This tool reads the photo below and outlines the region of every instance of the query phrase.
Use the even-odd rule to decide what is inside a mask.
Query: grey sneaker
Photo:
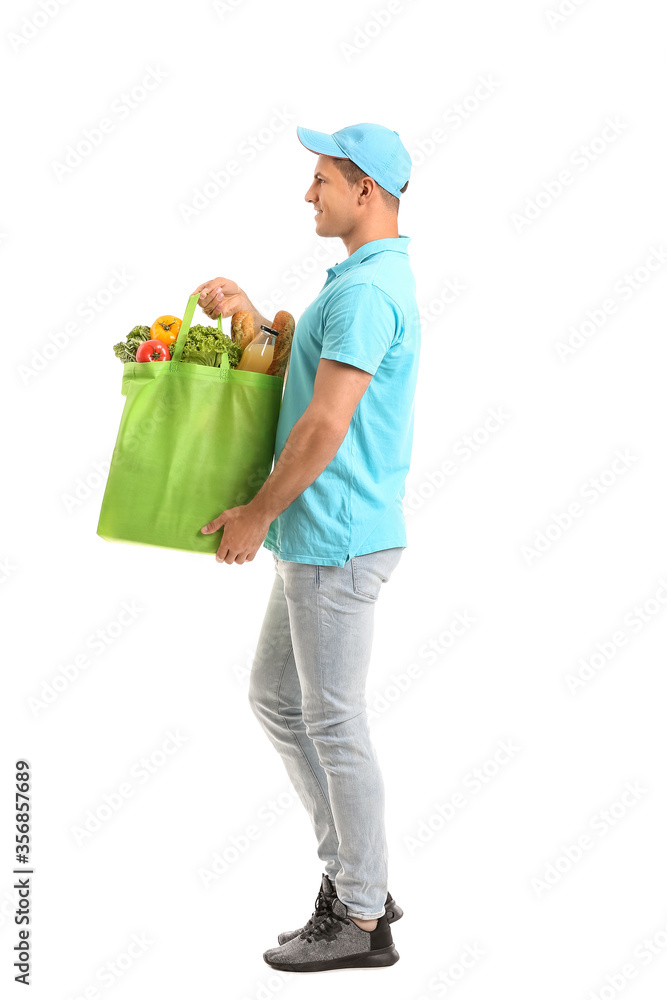
[[[327,911],[314,914],[312,930],[305,930],[281,946],[268,949],[263,955],[265,962],[275,969],[293,972],[312,972],[336,969],[373,968],[394,965],[400,957],[394,945],[391,929],[386,913],[380,917],[374,930],[365,932],[347,914],[347,907],[334,895]]]
[[[289,932],[281,932],[278,936],[278,940],[281,945],[301,934],[305,931],[312,932],[315,918],[327,911],[336,893],[335,883],[323,872],[321,885],[315,903],[315,909],[308,921],[303,927]],[[403,915],[403,911],[388,891],[385,906],[385,914],[389,923],[399,919]]]

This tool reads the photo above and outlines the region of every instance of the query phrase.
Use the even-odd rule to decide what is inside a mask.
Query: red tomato
[[[136,354],[136,358],[137,362],[157,361],[171,360],[171,355],[168,346],[162,340],[153,339],[142,342],[137,349]]]

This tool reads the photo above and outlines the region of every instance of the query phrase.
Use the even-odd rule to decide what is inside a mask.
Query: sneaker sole
[[[279,962],[264,960],[268,965],[278,970],[294,972],[310,972],[340,969],[375,968],[392,966],[401,958],[393,944],[385,948],[343,957],[339,959],[318,962],[296,963]]]

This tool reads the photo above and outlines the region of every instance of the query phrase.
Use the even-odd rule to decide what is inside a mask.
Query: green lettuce
[[[136,350],[141,342],[151,339],[150,331],[150,327],[146,326],[135,326],[126,337],[126,341],[121,341],[113,347],[114,353],[123,363],[128,362],[136,362]]]
[[[243,353],[240,346],[228,336],[220,332],[217,327],[197,325],[190,327],[181,357],[182,362],[199,364],[209,366],[219,367],[224,353],[228,354],[230,367],[235,369]],[[173,357],[175,344],[170,344],[170,352]]]

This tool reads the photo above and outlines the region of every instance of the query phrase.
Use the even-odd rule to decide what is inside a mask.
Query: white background
[[[54,1000],[78,997],[338,997],[342,989],[397,998],[513,996],[540,1000],[663,996],[667,982],[666,827],[664,692],[667,567],[665,519],[665,57],[655,2],[602,0],[541,2],[282,2],[179,3],[27,0],[3,5],[3,201],[0,220],[4,315],[2,583],[3,642],[1,976],[14,977],[12,762],[26,756],[33,768],[32,996]],[[347,255],[340,240],[319,241],[305,196],[316,158],[297,141],[296,124],[329,132],[364,120],[397,129],[413,157],[413,174],[399,214],[399,232],[408,236],[422,314],[422,344],[413,461],[406,487],[408,548],[378,604],[368,695],[373,736],[385,773],[391,890],[406,914],[392,929],[401,961],[389,970],[296,976],[274,973],[261,958],[281,930],[301,925],[311,912],[321,873],[313,832],[280,761],[246,704],[247,675],[275,571],[267,549],[245,566],[216,564],[213,557],[105,542],[95,534],[105,479],[122,409],[121,368],[111,349],[134,325],[183,311],[195,286],[219,274],[237,280],[258,304],[280,295],[296,318],[324,283],[325,269]],[[186,222],[182,207],[233,158],[243,167]],[[125,601],[142,609],[101,654],[91,652],[90,636],[112,627]],[[128,781],[133,794],[80,843],[75,833]],[[88,652],[90,664],[37,712],[33,707],[77,655]],[[106,117],[113,127],[76,162],[71,153]],[[206,889],[200,875],[218,852],[233,860]],[[258,835],[234,855],[233,846],[253,823]],[[183,744],[168,756],[159,750],[171,731]],[[457,615],[474,619],[459,636],[450,632]],[[265,142],[251,160],[245,148],[261,132]],[[127,958],[134,935],[151,943]],[[132,777],[152,757],[150,780]],[[277,109],[288,121],[266,133]]]

